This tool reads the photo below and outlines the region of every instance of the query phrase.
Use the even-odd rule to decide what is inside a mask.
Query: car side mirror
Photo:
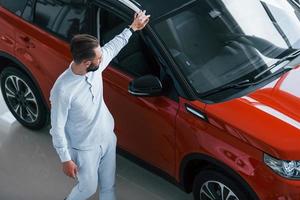
[[[156,76],[150,75],[147,75],[140,77],[133,80],[129,83],[129,85],[128,89],[129,93],[135,96],[159,96],[162,92],[162,84],[160,80]]]

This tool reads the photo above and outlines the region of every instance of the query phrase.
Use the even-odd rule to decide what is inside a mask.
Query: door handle
[[[13,41],[8,38],[8,37],[1,35],[0,38],[0,40],[10,45],[13,45]]]
[[[20,38],[25,44],[26,48],[35,48],[35,44],[31,42],[31,39],[27,36],[20,36]]]
[[[187,104],[185,104],[186,110],[197,117],[205,121],[208,121],[206,116],[205,113],[204,113],[197,109]]]

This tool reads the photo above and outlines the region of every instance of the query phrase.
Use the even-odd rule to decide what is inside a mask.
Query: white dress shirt
[[[98,70],[94,72],[89,72],[84,75],[78,75],[74,74],[71,68],[71,63],[69,67],[59,76],[50,92],[51,112],[51,126],[50,133],[52,137],[53,144],[60,158],[61,162],[71,160],[70,154],[68,148],[73,148],[83,150],[87,150],[95,148],[97,145],[101,145],[105,149],[108,142],[112,137],[116,137],[113,131],[114,127],[114,120],[107,107],[105,104],[103,97],[103,87],[102,72],[110,62],[128,42],[129,39],[132,34],[128,28],[125,28],[122,32],[109,42],[102,47],[102,54],[103,58]]]

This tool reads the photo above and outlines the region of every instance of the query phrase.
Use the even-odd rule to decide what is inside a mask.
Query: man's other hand
[[[63,165],[63,172],[68,176],[72,178],[75,178],[77,174],[78,171],[77,166],[72,160],[68,161],[62,163]]]
[[[134,31],[140,30],[144,28],[146,26],[150,19],[150,15],[146,15],[146,11],[144,10],[145,11],[140,11],[140,12],[135,14],[134,17],[134,19],[131,25],[130,26],[133,30]]]

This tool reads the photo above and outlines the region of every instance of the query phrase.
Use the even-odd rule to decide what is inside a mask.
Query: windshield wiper
[[[264,78],[258,81],[254,81],[254,79],[250,81],[249,79],[244,80],[237,83],[230,83],[216,88],[204,93],[205,94],[201,95],[202,98],[205,97],[209,96],[213,94],[215,94],[222,91],[233,88],[240,88],[247,87],[251,86],[256,85],[266,80],[279,74],[284,73],[294,68],[291,66],[286,66],[282,68],[271,74],[271,75]]]
[[[210,90],[209,91],[204,93],[204,94],[200,96],[202,97],[206,97],[219,92],[223,91],[227,89],[234,88],[238,88],[245,87],[249,86],[250,80],[247,79],[237,83],[230,83],[214,89]]]
[[[275,63],[270,66],[258,74],[253,78],[253,80],[257,80],[258,78],[262,76],[266,73],[278,66],[280,64],[284,62],[285,61],[290,61],[294,59],[295,58],[300,55],[300,50],[296,50],[298,51],[295,51],[292,53],[282,58]]]

